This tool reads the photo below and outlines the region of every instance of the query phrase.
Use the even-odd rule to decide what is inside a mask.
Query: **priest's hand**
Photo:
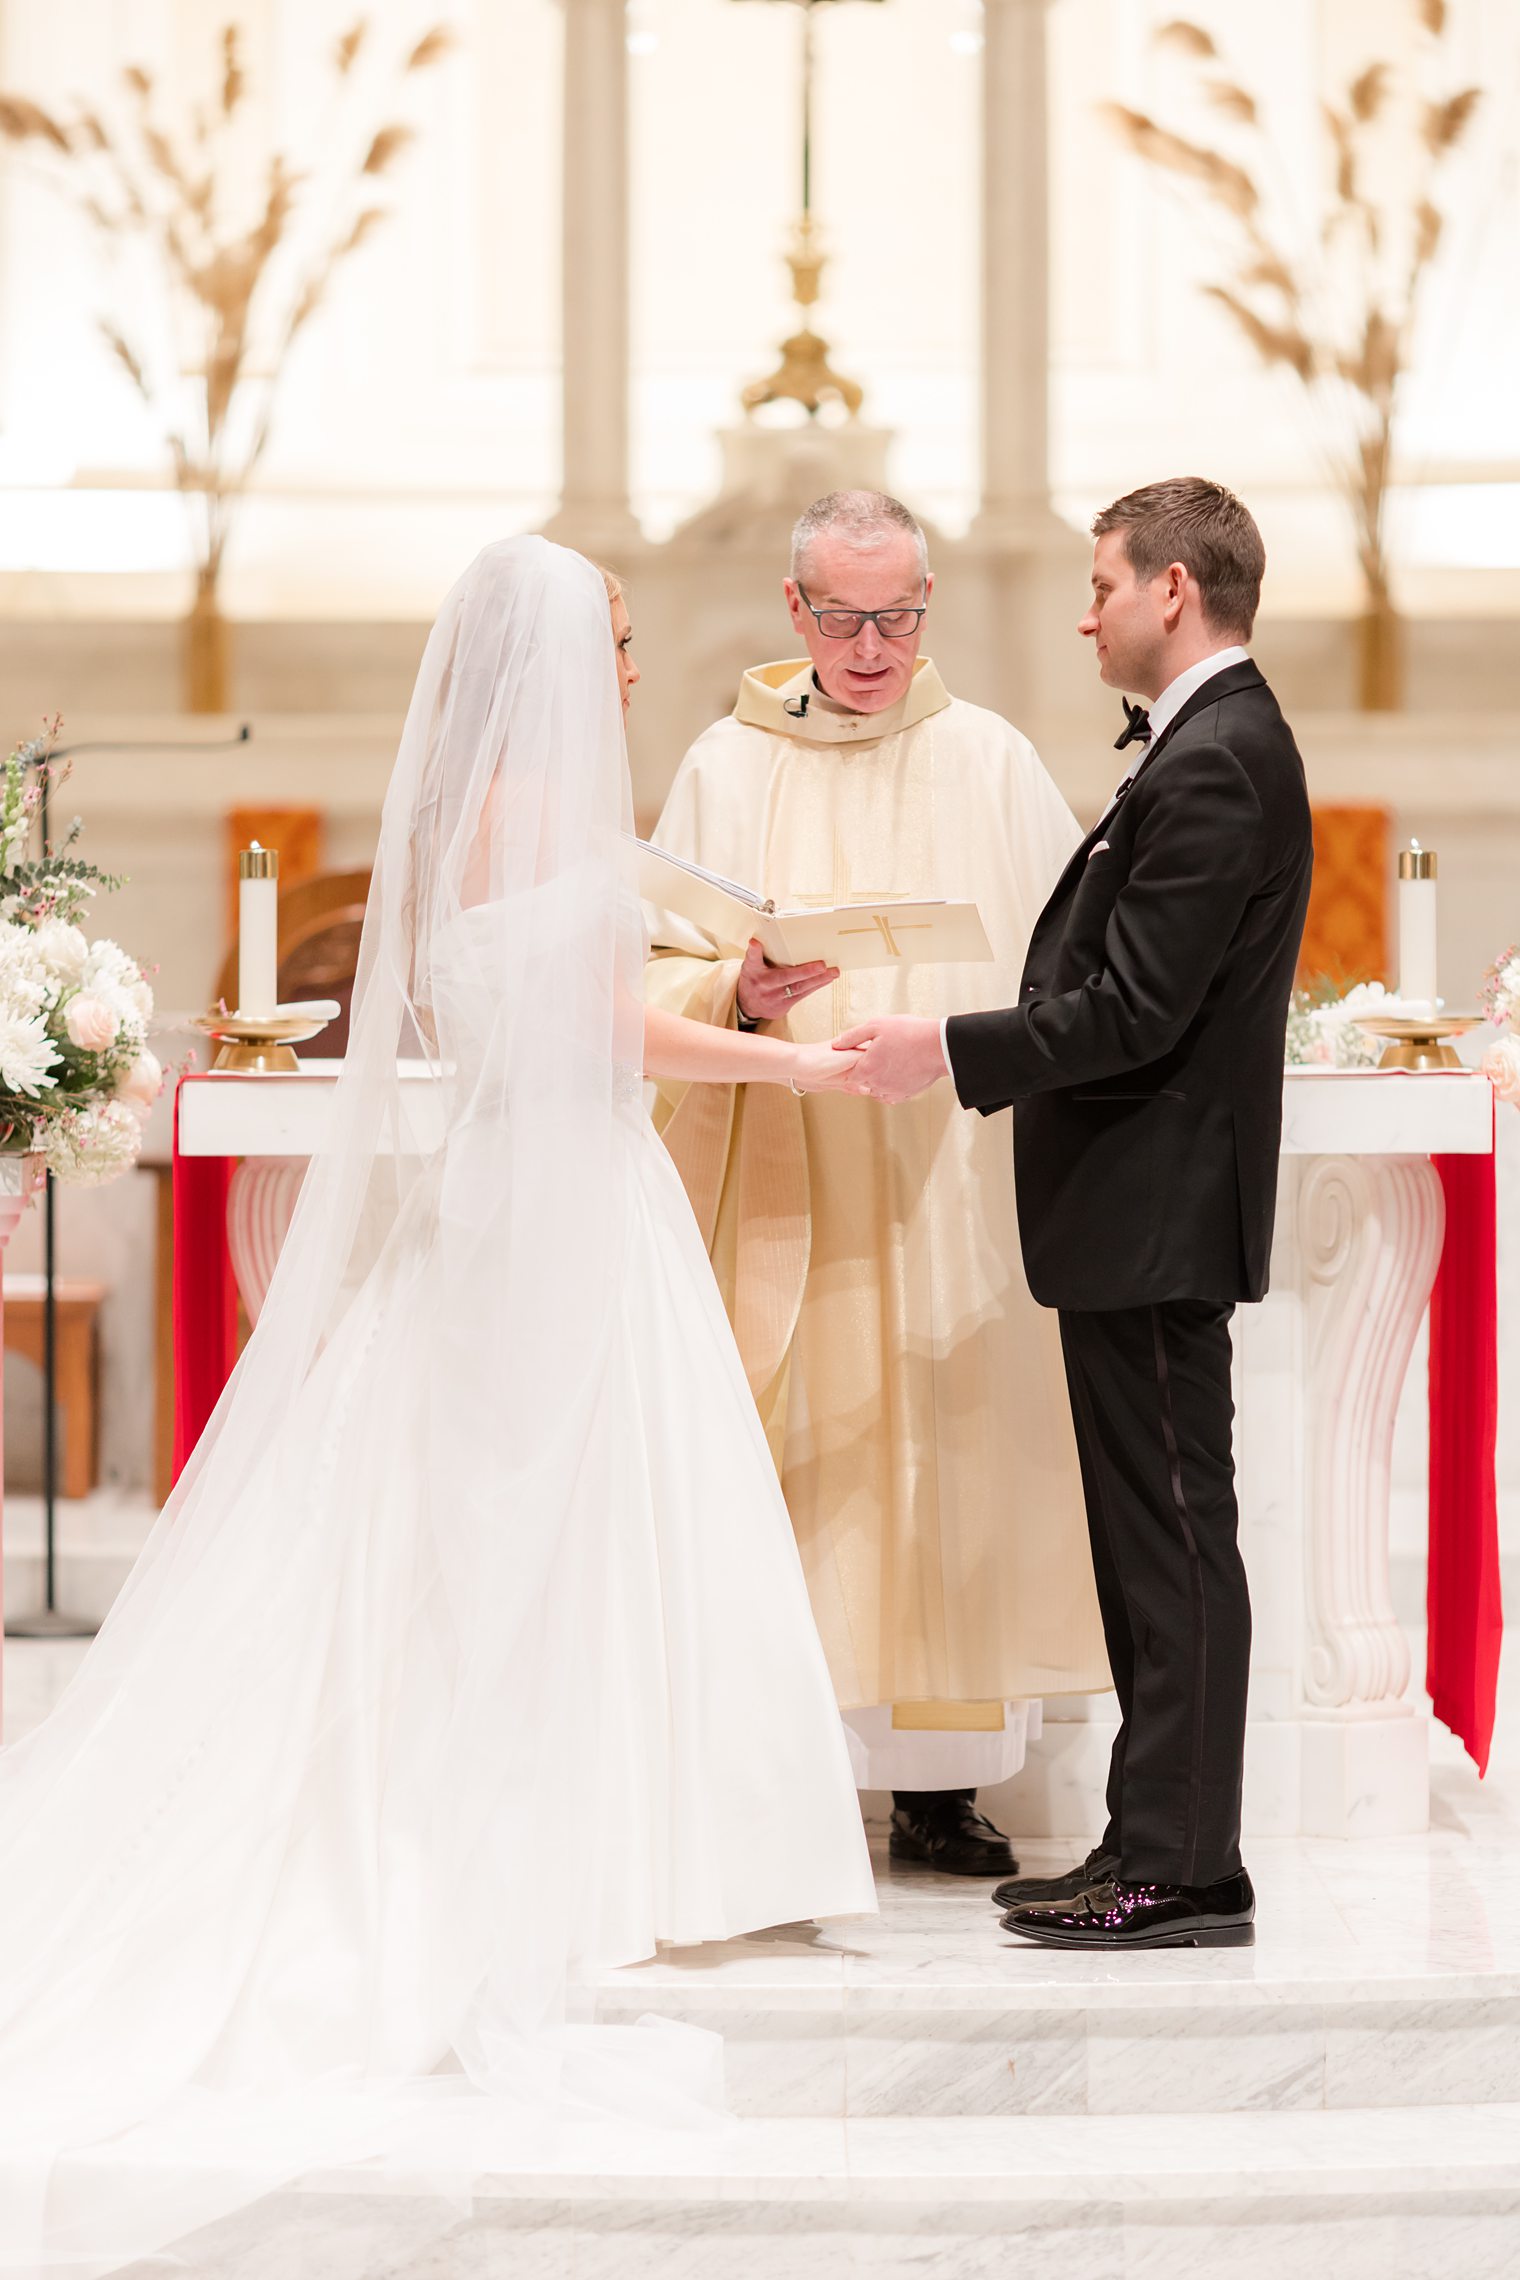
[[[940,1022],[930,1017],[888,1016],[858,1025],[835,1040],[834,1049],[842,1055],[860,1054],[852,1070],[846,1089],[895,1105],[915,1097],[949,1074],[944,1053]]]
[[[770,965],[759,941],[751,940],[740,973],[738,985],[738,1009],[752,1022],[783,1020],[794,1006],[839,978],[839,970],[819,960],[796,966]]]

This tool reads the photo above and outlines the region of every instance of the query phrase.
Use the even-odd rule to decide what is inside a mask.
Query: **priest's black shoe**
[[[1061,1875],[1048,1877],[1021,1877],[1007,1880],[995,1887],[991,1896],[994,1905],[1003,1911],[1032,1903],[1074,1900],[1092,1884],[1116,1876],[1119,1868],[1118,1857],[1099,1846],[1090,1851],[1085,1860]]]
[[[1003,1928],[1029,1941],[1061,1948],[1138,1949],[1165,1947],[1247,1946],[1254,1943],[1254,1891],[1244,1869],[1207,1887],[1128,1883],[1113,1875],[1064,1900],[1030,1903],[1013,1908],[1003,1919]]]
[[[948,1791],[927,1793],[895,1793],[888,1853],[893,1862],[922,1864],[950,1874],[980,1877],[1007,1877],[1016,1873],[1018,1865],[1005,1836],[975,1807],[975,1792]]]

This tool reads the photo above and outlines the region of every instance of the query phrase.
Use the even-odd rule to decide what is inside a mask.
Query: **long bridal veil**
[[[449,594],[427,646],[385,805],[344,1071],[254,1338],[109,1621],[52,1718],[0,1760],[0,2269],[95,2274],[150,2251],[311,2164],[385,2151],[397,2117],[473,2103],[528,2117],[602,2097],[609,2071],[562,2027],[571,1972],[613,1962],[577,1801],[579,1777],[617,1723],[617,1663],[603,1535],[621,1463],[611,1337],[627,1232],[614,1124],[640,1069],[642,944],[637,905],[620,878],[629,791],[605,593],[594,568],[539,539],[488,547]],[[398,1073],[400,1051],[427,1058],[432,1084]],[[637,2069],[646,2110],[659,2066]]]

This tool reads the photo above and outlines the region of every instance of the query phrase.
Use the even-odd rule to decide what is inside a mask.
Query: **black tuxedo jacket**
[[[1228,666],[1195,692],[1144,757],[1129,787],[1070,860],[1032,934],[1017,1007],[950,1018],[946,1045],[960,1101],[987,1114],[1012,1105],[1020,1234],[1029,1284],[1038,1302],[1081,1312],[1182,1300],[1255,1301],[1266,1292],[1280,1139],[1285,1024],[1309,892],[1312,857],[1310,814],[1301,757],[1275,700],[1254,663]]]

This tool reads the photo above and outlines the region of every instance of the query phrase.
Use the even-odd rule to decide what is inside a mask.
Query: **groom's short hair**
[[[1186,477],[1153,482],[1124,496],[1098,514],[1090,527],[1095,538],[1114,532],[1122,533],[1124,551],[1140,583],[1147,583],[1175,561],[1184,564],[1196,582],[1205,619],[1212,629],[1250,639],[1258,607],[1266,557],[1259,527],[1241,500],[1224,486],[1202,478]]]

